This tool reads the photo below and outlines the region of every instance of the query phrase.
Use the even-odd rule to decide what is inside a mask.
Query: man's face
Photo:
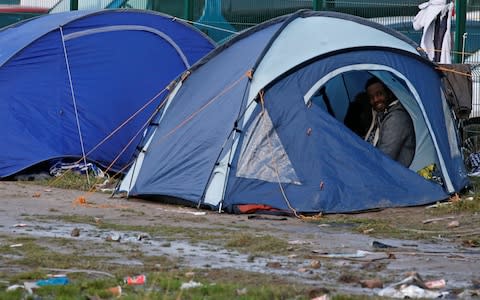
[[[373,109],[378,112],[383,112],[386,108],[390,101],[389,96],[382,83],[377,82],[372,84],[367,88],[367,92],[369,99],[369,101]]]

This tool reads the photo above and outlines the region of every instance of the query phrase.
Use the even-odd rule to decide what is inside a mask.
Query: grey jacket
[[[407,167],[412,163],[415,152],[416,142],[413,123],[411,117],[399,101],[396,101],[387,108],[386,112],[381,120],[378,140],[376,144],[376,147],[398,162]]]

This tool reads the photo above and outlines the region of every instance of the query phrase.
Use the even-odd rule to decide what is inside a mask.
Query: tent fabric
[[[455,114],[458,119],[468,119],[472,109],[472,66],[469,64],[441,64],[439,67],[445,75],[443,79],[446,91],[446,96],[448,101],[453,108]]]
[[[0,30],[0,124],[4,129],[0,141],[0,178],[14,174],[40,162],[64,158],[79,159],[85,153],[87,159],[116,171],[122,171],[129,163],[140,139],[142,130],[156,108],[167,95],[166,87],[179,75],[215,48],[214,42],[197,29],[170,16],[149,11],[124,9],[118,10],[78,11],[45,15]]]
[[[168,98],[168,107],[157,116],[155,124],[146,136],[137,160],[119,186],[131,196],[155,198],[174,197],[188,201],[194,205],[232,212],[242,211],[239,207],[267,207],[284,212],[297,213],[345,213],[377,208],[421,205],[442,200],[468,185],[451,111],[442,89],[442,75],[413,42],[383,27],[360,18],[338,13],[302,10],[259,25],[242,33],[206,56],[177,84],[178,90]],[[416,134],[417,146],[414,161],[408,169],[392,160],[346,127],[344,121],[349,105],[363,89],[364,81],[372,76],[381,78],[400,100],[412,117]],[[430,165],[436,165],[436,172],[429,181],[416,172]],[[384,34],[391,42],[376,46],[375,39]],[[307,29],[311,24],[323,26],[315,32]],[[336,27],[342,28],[342,39],[337,38]]]

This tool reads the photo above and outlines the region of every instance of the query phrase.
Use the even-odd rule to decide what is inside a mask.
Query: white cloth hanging
[[[431,0],[421,4],[418,6],[420,10],[414,18],[413,23],[414,30],[421,30],[423,27],[423,34],[421,40],[420,46],[426,53],[431,61],[434,61],[447,64],[451,64],[451,21],[454,3],[446,0]],[[447,18],[445,23],[446,27],[441,44],[441,49],[436,49],[435,47],[434,40],[438,34],[439,30],[435,28],[435,21],[438,15],[443,22]],[[435,59],[435,51],[440,51],[439,59]]]

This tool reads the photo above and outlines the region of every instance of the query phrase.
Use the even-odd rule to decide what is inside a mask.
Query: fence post
[[[465,30],[466,16],[466,1],[455,1],[455,10],[456,20],[455,25],[454,48],[454,63],[462,63],[463,50],[464,46],[464,42],[463,42]]]
[[[184,0],[184,19],[185,19],[189,21],[193,21],[193,0]]]
[[[70,9],[71,11],[76,10],[78,10],[78,0],[70,0]]]
[[[323,9],[325,5],[325,0],[313,0],[313,10],[318,11]]]

